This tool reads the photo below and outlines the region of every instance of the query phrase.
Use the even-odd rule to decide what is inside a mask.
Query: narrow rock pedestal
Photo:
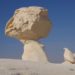
[[[41,63],[46,62],[48,62],[48,59],[44,51],[44,45],[37,41],[33,40],[26,40],[28,41],[23,41],[25,42],[21,41],[24,43],[24,51],[22,56],[22,60],[32,61],[39,62],[43,62]]]

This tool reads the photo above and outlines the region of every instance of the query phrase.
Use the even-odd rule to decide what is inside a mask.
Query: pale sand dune
[[[43,63],[31,62],[27,61],[26,63],[26,61],[18,60],[14,59],[16,60],[12,59],[0,59],[0,75],[75,75],[75,65],[73,64],[59,64],[47,63]]]

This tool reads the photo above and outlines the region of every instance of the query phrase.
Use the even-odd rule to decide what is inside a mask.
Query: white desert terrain
[[[35,62],[25,61],[13,59],[0,59],[0,75],[75,75],[75,65],[73,64],[60,64],[46,63],[39,63]]]
[[[42,44],[38,41],[39,39],[47,37],[48,34],[51,29],[51,26],[52,24],[48,17],[48,10],[44,8],[35,6],[30,6],[32,7],[25,7],[18,9],[14,12],[14,14],[7,23],[6,25],[5,32],[6,35],[11,37],[14,38],[15,38],[22,42],[24,46],[24,51],[22,55],[22,60],[12,59],[0,59],[0,75],[75,75],[75,56],[68,48],[64,48],[65,52],[64,50],[64,60],[65,60],[64,62],[59,64],[51,63],[48,61],[47,56],[44,51],[44,45]]]

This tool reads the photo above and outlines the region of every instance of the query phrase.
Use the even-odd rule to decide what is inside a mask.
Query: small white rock
[[[65,62],[68,62],[74,64],[75,62],[75,58],[73,54],[68,48],[64,48],[65,52],[64,50],[64,58]]]

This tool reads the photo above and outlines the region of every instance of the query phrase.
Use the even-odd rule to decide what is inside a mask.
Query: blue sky
[[[17,40],[9,37],[5,35],[4,31],[6,23],[13,14],[16,9],[21,7],[34,6],[40,6],[48,9],[49,17],[51,19],[52,23],[52,28],[51,32],[50,32],[48,37],[40,40],[41,42],[45,44],[46,48],[45,46],[45,51],[48,55],[50,61],[54,62],[58,62],[62,61],[63,57],[63,49],[64,47],[68,47],[70,49],[74,52],[75,52],[75,1],[73,0],[0,0],[0,58],[11,58],[16,59],[14,58],[20,59],[21,57],[21,55],[23,51],[23,45]]]

